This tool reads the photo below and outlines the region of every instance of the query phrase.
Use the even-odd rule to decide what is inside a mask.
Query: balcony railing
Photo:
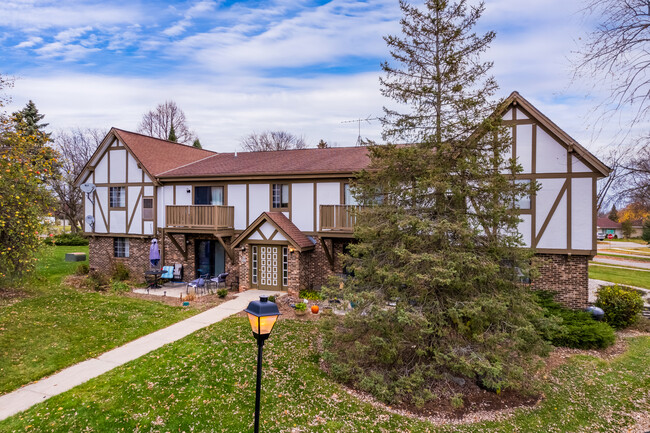
[[[356,218],[355,212],[359,206],[351,205],[320,205],[320,231],[333,231],[351,233],[353,232]]]
[[[197,229],[226,230],[232,230],[234,227],[234,207],[230,206],[206,205],[168,205],[166,208],[166,227]]]

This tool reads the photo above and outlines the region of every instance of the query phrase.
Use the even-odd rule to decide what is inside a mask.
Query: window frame
[[[514,207],[520,211],[518,212],[525,213],[529,213],[532,211],[533,203],[533,194],[529,193],[528,195],[522,196],[518,198],[515,198],[514,203]],[[528,178],[523,178],[521,179],[515,179],[515,184],[527,183],[531,185],[533,180]],[[527,207],[521,207],[522,202],[525,203],[527,202]]]
[[[222,206],[226,205],[226,190],[227,190],[226,186],[222,184],[214,185],[208,185],[202,184],[204,185],[193,185],[193,190],[192,205],[211,205]],[[197,193],[199,190],[199,188],[210,188],[209,192],[210,204],[197,204]],[[221,204],[212,204],[213,188],[221,188]]]
[[[117,210],[121,210],[126,209],[126,186],[109,186],[109,209]],[[112,193],[115,191],[122,191],[117,196],[118,205],[116,207],[114,204],[114,199],[115,195]]]
[[[270,207],[271,211],[289,212],[291,207],[291,184],[287,183],[273,183],[269,185],[271,189],[270,194]],[[276,206],[276,191],[279,191],[280,196],[278,202],[278,206]],[[285,186],[286,188],[286,203],[283,203],[284,199],[285,199],[284,194]],[[282,205],[286,204],[286,206]]]
[[[142,205],[142,217],[143,221],[153,221],[155,212],[154,211],[155,206],[154,205],[154,196],[146,197],[143,196]],[[151,207],[149,208],[145,207],[145,200],[151,200]],[[145,210],[149,210],[150,208],[151,212],[150,216],[145,215]]]
[[[125,237],[113,237],[113,258],[129,258],[129,238]],[[119,244],[122,243],[122,245]]]

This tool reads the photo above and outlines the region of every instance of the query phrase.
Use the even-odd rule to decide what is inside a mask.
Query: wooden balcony
[[[234,228],[234,206],[205,205],[168,205],[166,208],[166,228],[187,229],[194,231],[202,230],[217,231],[232,231]]]
[[[353,205],[320,205],[320,232],[328,232],[332,234],[344,234],[349,235],[353,233],[356,218],[355,211],[360,207]]]

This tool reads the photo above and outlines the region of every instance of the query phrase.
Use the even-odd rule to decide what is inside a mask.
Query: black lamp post
[[[249,321],[255,338],[256,338],[258,345],[257,370],[255,416],[254,432],[259,433],[259,421],[261,386],[262,354],[264,342],[269,336],[280,313],[276,304],[268,301],[268,295],[261,295],[259,301],[252,301],[244,311],[248,314]]]

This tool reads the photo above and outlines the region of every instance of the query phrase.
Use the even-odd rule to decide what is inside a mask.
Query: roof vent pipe
[[[235,151],[234,156],[235,157],[237,157],[237,151]]]

